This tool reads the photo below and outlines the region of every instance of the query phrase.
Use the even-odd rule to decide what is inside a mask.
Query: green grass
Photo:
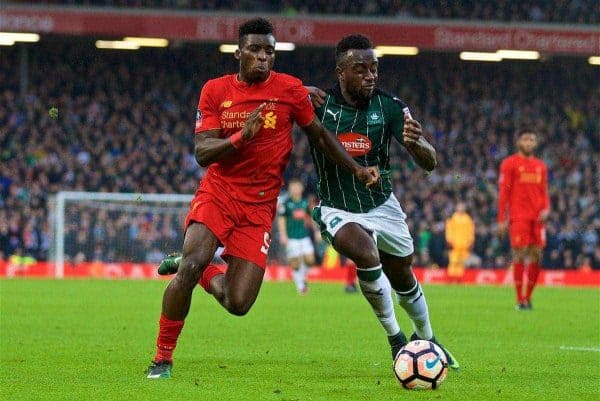
[[[313,284],[309,296],[297,297],[291,284],[265,284],[259,299],[250,314],[242,318],[227,315],[214,300],[198,289],[175,356],[174,379],[158,381],[145,380],[144,371],[153,356],[161,298],[166,282],[146,281],[79,281],[1,280],[0,358],[1,362],[0,393],[3,400],[270,400],[438,400],[598,400],[600,396],[600,352],[562,351],[559,346],[600,347],[600,290],[538,288],[533,312],[516,312],[513,308],[513,294],[510,288],[487,287],[431,286],[425,288],[436,335],[461,361],[462,371],[450,372],[440,390],[413,392],[401,389],[392,374],[388,345],[383,332],[362,295],[344,295],[340,284]],[[410,324],[399,308],[402,327],[410,334]]]

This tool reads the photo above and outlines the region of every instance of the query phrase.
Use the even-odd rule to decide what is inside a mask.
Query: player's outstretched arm
[[[213,163],[218,161],[243,145],[244,142],[250,140],[258,131],[264,121],[264,117],[260,114],[266,105],[264,102],[250,114],[247,119],[243,129],[226,138],[220,138],[221,134],[221,129],[207,130],[196,135],[195,140],[195,157],[200,166],[205,167]]]
[[[376,184],[379,180],[378,170],[371,168],[362,166],[355,161],[336,138],[333,134],[326,130],[317,118],[315,117],[311,123],[302,128],[307,135],[310,141],[335,163],[349,170],[363,183],[368,187]]]
[[[427,171],[432,171],[435,167],[437,163],[436,158],[436,152],[432,145],[422,136],[422,131],[420,123],[406,115],[405,116],[403,135],[403,144],[418,165]]]

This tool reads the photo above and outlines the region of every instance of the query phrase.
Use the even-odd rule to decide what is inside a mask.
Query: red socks
[[[518,303],[529,301],[536,285],[540,270],[540,267],[538,263],[530,263],[527,268],[527,285],[523,289],[524,285],[523,285],[525,269],[523,263],[514,263],[513,268],[514,283],[516,291]]]
[[[519,303],[524,302],[525,299],[523,295],[523,289],[524,267],[524,263],[513,263],[513,275],[514,283],[516,291],[517,302]]]
[[[157,351],[154,360],[155,362],[162,361],[168,361],[172,362],[173,354],[179,336],[184,325],[184,320],[177,321],[175,320],[171,320],[162,314],[161,314],[159,322],[159,332],[157,340]],[[208,293],[209,291],[209,284],[213,277],[219,274],[223,274],[223,271],[215,265],[208,265],[205,269],[199,283]]]
[[[159,332],[157,340],[157,352],[154,360],[155,362],[162,361],[172,361],[172,355],[175,348],[179,336],[184,324],[184,320],[179,321],[171,320],[161,314],[159,322]]]
[[[198,284],[202,286],[206,292],[210,293],[210,283],[213,277],[220,274],[224,273],[220,268],[215,265],[209,264],[204,270],[201,278],[198,283]]]
[[[351,286],[356,284],[357,277],[357,273],[356,268],[353,264],[347,264],[346,267],[346,272],[345,285],[347,286]]]
[[[540,267],[538,263],[530,263],[528,266],[527,276],[528,278],[526,289],[525,300],[529,301],[532,293],[536,285],[540,270]]]

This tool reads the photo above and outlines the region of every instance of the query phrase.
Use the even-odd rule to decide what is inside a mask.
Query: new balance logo
[[[337,117],[339,113],[340,115],[340,111],[339,111],[335,113],[328,109],[326,109],[326,112],[331,115],[333,116],[333,120],[336,121],[337,121]]]

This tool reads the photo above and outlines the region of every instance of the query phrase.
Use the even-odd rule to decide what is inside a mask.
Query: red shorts
[[[210,192],[199,190],[190,204],[190,209],[186,217],[185,225],[186,229],[193,222],[199,222],[205,224],[224,246],[223,257],[234,256],[251,262],[265,269],[271,237],[271,230],[276,211],[276,201],[252,204],[238,201],[224,194],[217,195]]]
[[[528,246],[536,246],[542,248],[545,246],[546,240],[546,235],[544,223],[533,220],[510,221],[510,239],[512,247],[516,248]]]

